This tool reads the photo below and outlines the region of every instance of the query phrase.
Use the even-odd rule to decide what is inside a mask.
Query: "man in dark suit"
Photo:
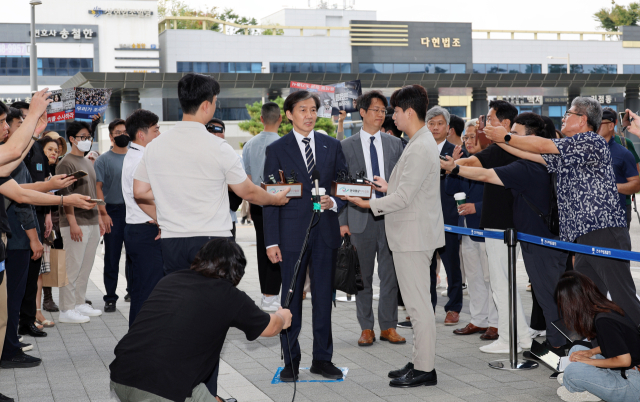
[[[293,130],[267,147],[267,154],[264,171],[265,176],[278,177],[278,171],[282,169],[288,177],[294,171],[296,178],[303,186],[302,197],[291,201],[282,208],[268,206],[264,208],[263,217],[267,255],[272,263],[280,263],[282,280],[282,301],[286,298],[296,262],[298,258],[313,211],[311,190],[312,186],[311,175],[316,169],[320,175],[319,186],[329,192],[332,183],[337,177],[338,172],[348,169],[340,143],[331,137],[313,132],[320,103],[318,96],[307,91],[298,91],[290,94],[285,100],[284,107],[287,118],[293,123]],[[285,359],[285,367],[279,376],[282,381],[296,381],[301,356],[298,338],[301,329],[302,311],[302,295],[305,278],[304,268],[309,266],[313,304],[312,312],[313,326],[313,357],[311,372],[332,379],[342,378],[342,372],[331,363],[333,348],[331,325],[331,309],[334,269],[338,248],[341,243],[338,214],[347,202],[324,194],[321,198],[321,211],[318,223],[311,231],[307,250],[302,259],[294,293],[289,307],[293,316],[292,325],[287,334],[281,338]]]
[[[398,285],[393,260],[386,236],[384,216],[375,217],[369,209],[365,210],[351,203],[339,215],[341,235],[349,234],[358,254],[365,290],[359,291],[356,299],[357,316],[362,331],[358,346],[371,346],[375,340],[372,300],[373,293],[372,284],[376,255],[378,263],[378,275],[380,279],[380,297],[378,307],[378,319],[380,326],[380,339],[395,344],[403,344],[407,341],[396,332],[398,309]],[[380,129],[385,119],[387,99],[380,91],[371,91],[357,98],[358,108],[363,120],[363,127],[358,133],[341,142],[342,149],[348,162],[350,175],[354,177],[361,172],[365,172],[368,179],[373,181],[375,176],[388,180],[403,150],[402,142],[396,137],[380,133]],[[384,197],[384,193],[376,191],[372,193],[372,199]]]
[[[449,299],[445,307],[446,314],[445,325],[456,325],[459,321],[459,315],[463,302],[462,275],[460,266],[459,249],[459,241],[457,235],[453,233],[445,233],[445,247],[435,250],[440,256],[446,270],[448,285],[448,295]],[[427,127],[431,132],[437,144],[441,156],[447,155],[452,156],[456,146],[446,140],[449,131],[450,113],[445,109],[437,105],[428,110],[426,115]],[[453,197],[448,195],[444,188],[446,175],[441,170],[440,181],[440,194],[444,221],[444,225],[458,225],[458,216],[456,203]],[[436,272],[437,262],[434,254],[431,263],[431,298],[434,312],[437,304],[436,283]]]

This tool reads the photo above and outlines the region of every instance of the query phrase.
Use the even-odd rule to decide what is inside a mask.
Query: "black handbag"
[[[361,273],[358,256],[355,246],[351,243],[349,234],[345,234],[343,242],[341,246],[338,250],[334,281],[334,288],[351,295],[356,295],[358,291],[364,290],[364,286]]]

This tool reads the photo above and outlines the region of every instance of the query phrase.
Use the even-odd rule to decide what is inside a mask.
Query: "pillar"
[[[481,115],[487,115],[488,111],[487,88],[472,88],[471,114],[470,118],[477,118]]]
[[[125,120],[132,112],[140,108],[140,104],[139,89],[123,89],[121,94],[120,117]]]
[[[571,109],[571,104],[574,99],[578,97],[580,97],[580,88],[573,87],[569,87],[568,90],[568,97],[567,110]]]
[[[438,88],[427,88],[428,102],[427,110],[428,110],[435,106],[439,105],[439,92]]]
[[[106,111],[105,109],[104,122],[107,124],[116,119],[120,117],[121,97],[121,93],[112,93]]]
[[[640,91],[638,85],[634,86],[625,88],[625,101],[624,103],[625,109],[629,109],[635,113],[640,109]]]

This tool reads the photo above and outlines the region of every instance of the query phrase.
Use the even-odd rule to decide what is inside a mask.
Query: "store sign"
[[[23,99],[19,97],[5,97],[2,95],[0,95],[0,102],[2,102],[6,105],[9,105],[15,102],[19,102],[23,101]],[[24,100],[25,102],[30,103],[31,99],[31,97],[26,97]]]
[[[35,38],[46,37],[54,37],[58,36],[65,40],[71,37],[76,40],[85,39],[94,39],[94,33],[92,29],[87,29],[73,28],[72,27],[70,31],[65,28],[61,29],[63,30],[58,31],[54,29],[46,30],[48,29],[35,30]]]
[[[606,94],[604,95],[591,95],[590,97],[598,101],[602,105],[607,105],[619,103],[624,103],[624,94]],[[569,100],[568,96],[544,96],[544,104],[560,104],[564,105],[568,104]]]
[[[128,9],[121,9],[117,8],[109,9],[103,9],[96,7],[92,10],[88,10],[89,14],[94,15],[96,18],[102,15],[109,16],[134,17],[141,17],[139,18],[151,17],[154,13],[150,10]]]
[[[490,95],[489,100],[503,100],[508,102],[514,105],[543,105],[543,96],[497,96],[491,97]]]
[[[29,45],[25,43],[26,44],[16,43],[0,43],[0,56],[29,56]]]
[[[424,45],[428,48],[431,46],[434,48],[440,48],[461,47],[461,43],[460,38],[442,37],[422,37],[421,40],[421,44]]]
[[[145,48],[153,49],[157,49],[157,45],[155,44],[150,44],[147,48],[147,44],[141,43],[135,43],[133,44],[119,44],[120,48],[147,49]]]

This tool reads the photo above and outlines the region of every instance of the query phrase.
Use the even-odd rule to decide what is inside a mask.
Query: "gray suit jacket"
[[[445,245],[444,225],[440,195],[440,174],[439,153],[435,140],[425,125],[410,140],[394,169],[388,182],[387,196],[369,201],[371,209],[376,216],[385,215],[385,226],[388,243],[392,252],[409,252],[433,250]]]
[[[367,171],[360,132],[340,142],[349,168],[349,172],[351,176],[355,177],[358,172]],[[384,179],[388,181],[393,170],[403,151],[402,143],[400,139],[387,134],[381,134],[384,164]],[[348,203],[348,207],[343,209],[339,216],[339,221],[340,225],[348,225],[351,233],[363,233],[366,227],[369,211],[358,207],[351,203]]]

